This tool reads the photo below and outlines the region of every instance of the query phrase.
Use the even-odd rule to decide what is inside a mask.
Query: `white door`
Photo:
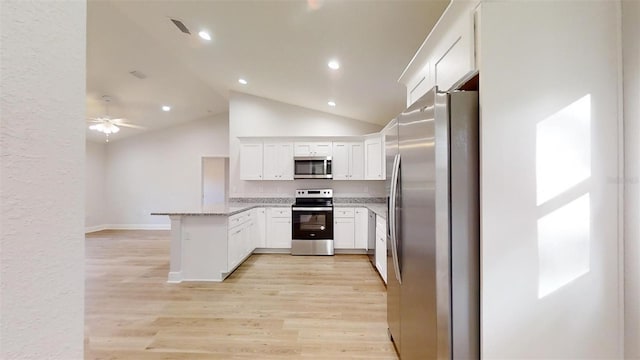
[[[279,153],[280,149],[278,143],[266,143],[266,141],[264,145],[263,156],[264,160],[263,169],[263,180],[277,180],[280,173],[280,168]]]
[[[240,176],[241,180],[262,180],[263,176],[263,143],[242,143],[240,146]]]
[[[312,150],[312,155],[315,156],[332,156],[332,143],[330,142],[327,142],[323,143],[313,143]]]
[[[281,143],[279,146],[278,159],[280,166],[280,173],[279,180],[293,180],[294,172],[294,164],[293,155],[294,151],[292,143]]]
[[[355,241],[354,247],[357,249],[367,249],[368,245],[368,209],[364,208],[355,208],[355,223],[354,227]]]
[[[291,248],[291,218],[277,217],[271,217],[267,225],[267,248]]]
[[[349,143],[334,143],[333,147],[332,170],[333,176],[333,180],[347,180],[349,177]]]
[[[202,206],[224,203],[227,196],[226,165],[228,159],[219,157],[202,157]]]
[[[242,250],[242,229],[241,225],[229,230],[228,239],[228,270],[230,270],[237,265],[238,261],[239,262]]]
[[[386,233],[381,233],[378,231],[376,231],[376,238],[375,259],[376,267],[383,279],[386,284],[387,282],[387,259],[386,255],[387,251],[386,240]]]
[[[352,143],[350,146],[350,153],[349,155],[350,159],[349,163],[350,165],[349,176],[349,180],[364,180],[364,148],[363,143]]]
[[[355,235],[354,230],[354,218],[334,218],[334,248],[339,249],[353,249],[355,245],[354,238]]]
[[[313,149],[312,148],[312,143],[305,142],[301,142],[301,143],[296,142],[294,145],[294,152],[295,156],[312,156]]]
[[[382,140],[379,136],[377,138],[365,140],[365,180],[383,180],[383,167]]]
[[[266,213],[265,208],[258,208],[254,209],[255,213],[255,229],[254,233],[255,247],[258,248],[266,248]]]

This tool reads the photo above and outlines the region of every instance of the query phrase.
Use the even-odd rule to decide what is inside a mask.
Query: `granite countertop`
[[[174,211],[164,211],[152,212],[151,215],[188,216],[231,216],[247,210],[259,207],[283,207],[290,208],[293,202],[293,198],[267,198],[263,199],[249,198],[234,198],[233,201],[225,203],[201,207],[196,207]],[[386,219],[387,215],[387,211],[386,204],[377,198],[368,199],[368,198],[352,198],[347,199],[339,199],[338,202],[334,203],[334,207],[365,207],[382,217]]]
[[[364,207],[372,211],[377,215],[385,219],[387,218],[387,208],[385,203],[373,202],[375,203],[340,203],[334,204],[334,207],[350,207],[348,208]]]
[[[180,216],[178,215],[187,216],[230,216],[248,210],[259,207],[290,207],[292,204],[282,203],[255,203],[233,202],[228,203],[219,204],[177,211],[165,212],[152,212],[151,215],[171,215]]]

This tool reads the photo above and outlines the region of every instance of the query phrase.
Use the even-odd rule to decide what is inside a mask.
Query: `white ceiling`
[[[128,122],[155,129],[228,111],[229,91],[238,91],[377,124],[384,124],[405,107],[405,92],[397,79],[448,4],[449,0],[408,1],[404,0],[337,1],[113,1],[95,0],[88,3],[87,32],[87,117],[96,117],[106,114],[101,95],[110,95],[109,116],[126,118]],[[169,18],[179,19],[191,30],[191,36],[180,32]],[[117,139],[144,131],[126,128],[110,138]],[[336,71],[328,69],[327,62],[333,58],[340,60],[341,68]],[[199,38],[197,34],[202,28],[211,32],[212,40],[208,42]],[[134,70],[144,73],[148,78],[141,80],[128,73]],[[104,136],[88,131],[88,139],[103,140]],[[166,113],[160,109],[163,104],[172,105],[172,110]],[[243,86],[236,81],[242,76],[250,83]],[[331,99],[337,103],[337,107],[329,107],[326,102]]]

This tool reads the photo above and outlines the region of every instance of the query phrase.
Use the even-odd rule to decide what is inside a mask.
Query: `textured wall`
[[[640,359],[640,39],[640,1],[634,0],[624,0],[622,4],[623,36],[624,88],[625,146],[625,359]]]
[[[238,137],[249,136],[343,136],[368,134],[380,131],[382,127],[378,125],[347,118],[255,96],[239,93],[232,93],[230,98],[229,111],[230,197],[250,196],[248,197],[293,196],[295,189],[308,188],[328,187],[333,188],[335,196],[384,196],[384,181],[340,181],[318,180],[268,181],[243,181],[239,179],[239,142]]]
[[[0,359],[79,359],[83,358],[84,230],[85,62],[86,6],[85,1],[34,2],[2,0],[0,7],[0,222]]]
[[[106,188],[105,184],[106,180],[106,144],[87,141],[86,146],[85,171],[85,179],[86,183],[85,192],[85,229],[91,231],[100,230],[102,225],[106,224],[107,203],[106,202]]]
[[[189,210],[200,207],[202,182],[201,157],[206,156],[228,156],[228,116],[227,113],[179,125],[108,143],[107,148],[106,186],[108,207],[107,223],[116,227],[147,228],[169,228],[169,218],[165,216],[150,216],[149,212]]]

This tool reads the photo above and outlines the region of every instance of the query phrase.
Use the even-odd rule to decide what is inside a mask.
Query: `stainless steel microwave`
[[[294,157],[294,179],[332,179],[332,168],[331,164],[332,160],[331,156],[323,156],[319,157]]]

